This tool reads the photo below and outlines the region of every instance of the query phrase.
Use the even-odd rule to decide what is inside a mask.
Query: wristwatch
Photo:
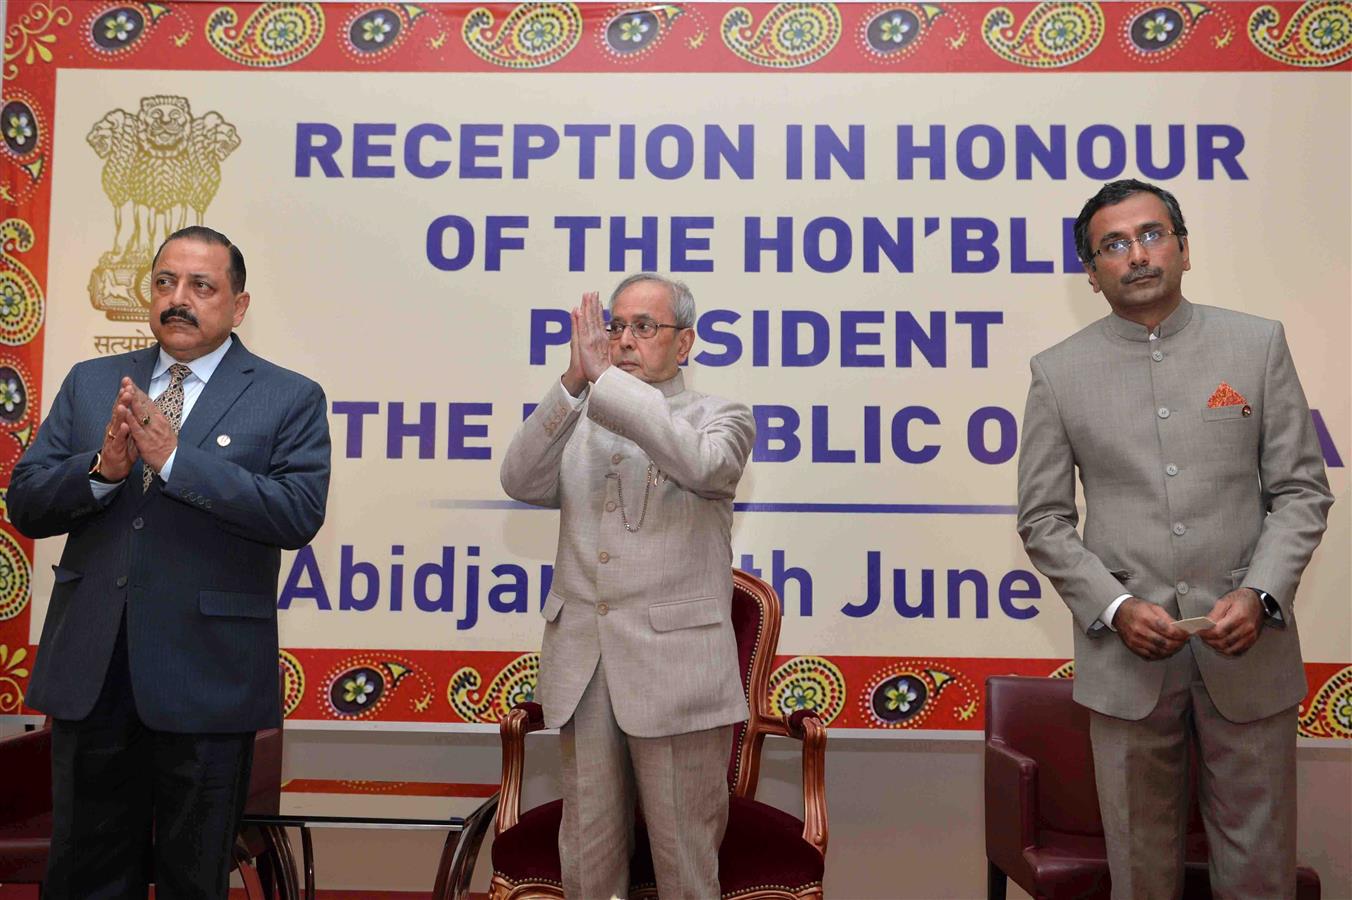
[[[1258,596],[1263,609],[1264,618],[1270,623],[1280,628],[1285,627],[1285,622],[1280,606],[1272,596],[1263,590],[1249,586]]]

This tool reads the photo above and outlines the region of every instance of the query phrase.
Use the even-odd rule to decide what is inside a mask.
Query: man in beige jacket
[[[610,323],[605,323],[598,294],[587,294],[572,316],[571,363],[513,439],[502,464],[501,485],[516,500],[562,510],[556,565],[543,613],[546,621],[537,694],[548,726],[561,728],[563,815],[559,843],[565,895],[579,900],[627,895],[636,788],[649,835],[659,894],[665,899],[718,897],[717,854],[729,814],[726,769],[731,748],[731,725],[747,718],[730,615],[732,501],[754,440],[754,421],[747,406],[687,390],[680,367],[694,343],[695,303],[685,285],[649,273],[623,280],[612,295]]]
[[[1078,250],[1094,291],[1104,293],[1112,313],[1033,358],[1019,466],[1019,530],[1030,558],[1069,605],[1075,624],[1075,700],[1091,709],[1091,738],[1115,898],[1171,898],[1181,890],[1183,838],[1187,818],[1189,743],[1197,744],[1199,798],[1209,841],[1212,891],[1223,897],[1277,898],[1294,896],[1296,710],[1306,691],[1295,610],[1296,587],[1322,535],[1332,500],[1309,410],[1279,323],[1185,300],[1180,283],[1190,264],[1187,230],[1176,198],[1156,186],[1128,179],[1106,185],[1086,204],[1074,227]],[[1077,468],[1087,504],[1083,538],[1076,530],[1075,476]]]

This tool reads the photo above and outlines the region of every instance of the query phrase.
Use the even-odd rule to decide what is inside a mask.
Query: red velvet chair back
[[[1040,775],[1037,781],[1038,828],[1074,835],[1103,835],[1103,825],[1100,817],[1089,732],[1089,711],[1072,700],[1073,681],[1069,679],[1010,677],[993,677],[988,680],[986,739],[999,740],[1038,762]]]
[[[778,600],[771,587],[760,579],[740,570],[733,569],[732,623],[737,643],[739,670],[749,709],[749,719],[734,726],[733,741],[727,776],[730,793],[744,797],[754,797],[759,765],[759,751],[765,736],[755,727],[767,712],[769,676],[779,637],[781,611]]]

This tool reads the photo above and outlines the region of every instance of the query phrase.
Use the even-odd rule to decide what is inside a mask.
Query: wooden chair
[[[769,710],[768,683],[778,641],[781,613],[779,601],[770,585],[746,573],[734,569],[732,616],[750,719],[735,726],[728,768],[730,799],[728,827],[719,853],[719,873],[723,899],[804,900],[821,897],[828,829],[824,777],[826,729],[813,711],[798,711],[789,720]],[[557,799],[523,813],[520,804],[526,733],[544,728],[541,706],[525,702],[512,709],[501,723],[503,766],[492,856],[494,872],[490,888],[490,900],[520,900],[562,897],[558,837],[563,802]],[[803,820],[755,800],[762,746],[766,735],[786,736],[802,742]],[[656,889],[646,833],[639,824],[630,866],[631,898],[656,898]]]
[[[997,676],[988,678],[985,757],[985,826],[988,867],[988,900],[1004,900],[1009,878],[1038,900],[1109,898],[1111,888],[1090,743],[1088,710],[1072,701],[1072,679]],[[1210,900],[1207,839],[1194,794],[1185,843],[1184,899]],[[1297,873],[1297,899],[1318,900],[1321,891],[1317,872],[1302,866]]]

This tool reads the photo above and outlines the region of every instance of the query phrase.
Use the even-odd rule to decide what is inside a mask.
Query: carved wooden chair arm
[[[500,722],[500,734],[502,753],[501,780],[499,794],[500,798],[495,825],[495,835],[515,826],[519,820],[525,746],[525,734],[545,728],[542,708],[538,703],[528,702],[515,705]]]
[[[802,783],[804,799],[804,827],[803,838],[825,856],[828,840],[828,820],[825,783],[825,751],[827,736],[826,727],[814,711],[800,709],[787,720],[787,735],[802,742]]]

